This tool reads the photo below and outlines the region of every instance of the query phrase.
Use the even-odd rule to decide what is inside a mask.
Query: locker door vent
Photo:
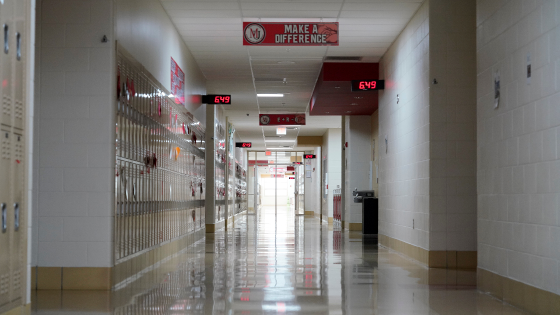
[[[23,118],[23,102],[20,100],[16,100],[15,105],[14,115],[16,119],[18,119],[22,120]]]
[[[2,114],[5,116],[11,116],[11,106],[12,108],[11,101],[11,97],[6,95],[4,95],[2,101]],[[5,122],[5,119],[4,120]]]
[[[0,137],[2,137],[2,156],[1,154],[2,159],[7,159],[8,161],[11,157],[10,150],[11,152],[11,145],[9,135],[7,132],[0,132]]]
[[[20,142],[21,137],[20,139],[21,136],[17,135],[18,139],[16,140],[18,140],[15,145],[14,156],[16,160],[22,161],[23,159],[23,144],[21,140]]]
[[[0,277],[0,296],[3,295],[7,294],[9,291],[9,282],[10,278],[9,277],[9,273],[1,276]]]
[[[19,292],[21,289],[21,270],[18,270],[14,272],[13,277],[13,285],[12,290],[15,292]]]

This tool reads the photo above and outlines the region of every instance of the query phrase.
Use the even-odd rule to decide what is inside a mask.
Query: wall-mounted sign
[[[243,45],[278,46],[339,46],[339,28],[338,22],[328,23],[306,23],[276,22],[244,22],[243,25],[244,34],[243,39]]]
[[[305,125],[306,121],[305,114],[301,113],[302,114],[259,114],[259,125],[263,126],[280,125]]]
[[[363,91],[378,90],[382,90],[385,88],[385,84],[384,80],[352,80],[352,86],[351,91]]]
[[[175,98],[175,103],[185,105],[185,98],[184,94],[185,84],[185,77],[184,73],[173,58],[171,58],[171,93]]]
[[[202,98],[202,103],[205,104],[226,105],[231,105],[231,95],[203,95]]]
[[[271,156],[271,154],[272,156],[271,151],[265,151],[265,155],[267,156]]]
[[[296,178],[294,177],[289,177],[289,179],[293,180],[294,179]]]
[[[250,148],[252,147],[252,143],[250,142],[236,142],[236,147],[241,148]]]
[[[293,162],[293,164],[297,165],[301,165],[304,163],[302,162]]]
[[[316,155],[309,154],[305,154],[304,157],[304,159],[316,159]]]

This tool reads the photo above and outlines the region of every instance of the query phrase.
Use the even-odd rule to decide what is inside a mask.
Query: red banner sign
[[[339,46],[338,22],[328,23],[291,23],[287,22],[283,23],[259,22],[243,22],[244,33],[243,40],[243,45],[278,46]]]
[[[185,98],[184,94],[185,82],[185,77],[184,73],[173,58],[171,58],[171,93],[175,96],[175,103],[185,105]]]
[[[259,125],[263,126],[284,125],[306,125],[306,119],[305,114],[301,113],[302,114],[259,114]]]

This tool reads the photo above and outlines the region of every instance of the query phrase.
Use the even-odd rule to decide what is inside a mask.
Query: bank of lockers
[[[26,13],[27,1],[19,0],[5,0],[0,2],[0,21],[2,45],[0,51],[0,140],[1,147],[0,158],[0,314],[22,304],[25,289],[27,234],[27,205],[25,189],[26,181],[25,127],[24,120],[26,112],[25,87],[25,61],[26,53],[24,45],[27,32]]]
[[[168,97],[169,93],[158,82],[127,54],[121,50],[118,54],[116,126],[115,205],[115,258],[117,262],[137,253],[148,250],[164,242],[186,235],[204,227],[205,172],[204,129],[181,104],[177,104]]]

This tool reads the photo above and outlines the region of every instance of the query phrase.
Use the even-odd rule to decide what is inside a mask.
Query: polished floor
[[[160,314],[164,315],[195,314],[430,314],[449,315],[478,314],[525,314],[519,310],[475,290],[476,274],[469,271],[452,271],[428,269],[394,252],[377,246],[375,240],[362,237],[359,233],[341,232],[340,228],[321,224],[317,218],[298,216],[285,209],[264,208],[259,213],[236,221],[235,228],[210,235],[189,248],[139,276],[128,285],[112,292],[66,291],[33,291],[33,314]]]

